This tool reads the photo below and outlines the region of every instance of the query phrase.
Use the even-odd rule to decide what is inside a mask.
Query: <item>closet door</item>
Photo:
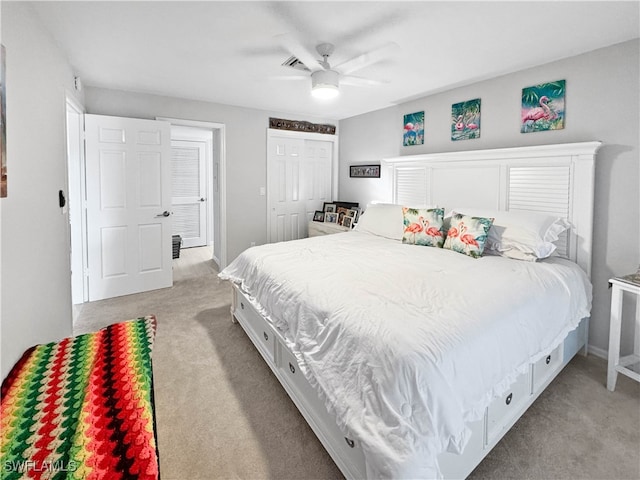
[[[173,225],[173,234],[182,236],[182,247],[186,248],[206,245],[206,200],[206,141],[172,140],[171,145],[172,197]]]
[[[270,243],[308,237],[308,223],[313,217],[314,211],[322,209],[323,203],[331,201],[333,157],[333,140],[324,140],[315,136],[308,138],[301,134],[297,135],[291,132],[270,132],[268,140],[267,175],[268,239]]]

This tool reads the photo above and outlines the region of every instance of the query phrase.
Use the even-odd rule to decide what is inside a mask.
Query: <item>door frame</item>
[[[338,196],[339,165],[338,150],[338,135],[323,134],[317,133],[292,131],[268,128],[267,135],[266,181],[267,189],[266,208],[267,226],[266,237],[269,242],[271,236],[270,193],[268,188],[270,171],[269,166],[269,153],[273,145],[274,137],[282,137],[295,139],[321,141],[332,143],[332,172],[331,197],[332,201],[336,200]]]
[[[72,305],[79,305],[88,301],[87,246],[86,190],[85,171],[84,119],[85,109],[74,97],[69,91],[65,93],[65,124],[67,168],[67,200],[69,211],[70,245],[70,270],[73,265],[80,266],[80,272],[75,273],[82,276],[81,292],[77,284],[72,280],[71,285],[72,299]],[[70,112],[79,117],[78,131],[71,131],[67,116]],[[69,141],[78,141],[77,155],[73,155],[70,146]],[[74,308],[74,320],[77,313]]]
[[[227,228],[226,220],[227,216],[226,205],[226,141],[225,124],[221,123],[190,120],[167,117],[156,117],[156,120],[168,121],[172,126],[181,126],[211,129],[213,133],[213,154],[212,163],[215,167],[215,160],[217,157],[219,166],[218,173],[218,194],[214,196],[214,200],[219,206],[219,218],[216,226],[215,210],[215,206],[212,207],[214,211],[214,217],[213,221],[214,225],[214,245],[212,258],[221,270],[227,266]],[[220,246],[218,257],[216,254],[216,238]]]

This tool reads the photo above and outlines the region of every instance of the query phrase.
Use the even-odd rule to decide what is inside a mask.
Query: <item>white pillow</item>
[[[462,208],[455,211],[464,211],[467,215],[494,218],[494,222],[489,232],[486,246],[487,252],[521,260],[534,261],[552,256],[557,247],[553,242],[557,241],[560,235],[571,226],[566,219],[557,216],[534,212],[518,211],[493,211],[484,209]]]
[[[404,229],[403,224],[403,216],[402,205],[390,204],[369,204],[366,209],[361,215],[355,228],[355,230],[395,240],[401,241],[403,236]]]

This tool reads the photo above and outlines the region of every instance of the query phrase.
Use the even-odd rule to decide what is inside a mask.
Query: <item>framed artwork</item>
[[[337,211],[338,217],[337,223],[342,225],[343,220],[346,215],[349,211],[349,209],[344,207],[338,207]]]
[[[452,105],[451,124],[451,140],[454,141],[460,140],[475,139],[480,137],[480,111],[481,99],[474,99],[468,101],[457,103]]]
[[[557,130],[564,128],[565,106],[565,80],[560,80],[534,86],[523,88],[522,93],[521,120],[521,133],[528,133],[540,131]]]
[[[324,218],[325,212],[323,211],[315,211],[313,219],[313,221],[320,222],[324,222]]]
[[[350,177],[355,178],[380,178],[380,165],[351,165],[350,168]]]
[[[350,202],[336,201],[338,202],[333,202],[335,203],[337,207],[343,207],[348,209],[360,207],[358,202]]]
[[[326,202],[323,205],[323,211],[326,213],[335,213],[337,208],[335,204]]]
[[[349,209],[349,210],[346,214],[346,216],[351,218],[352,220],[351,221],[352,225],[357,222],[360,213],[360,209],[357,207]]]
[[[5,65],[5,49],[4,45],[0,45],[0,159],[1,169],[0,192],[0,197],[7,197],[7,174],[6,141],[6,96]]]
[[[404,115],[404,121],[403,146],[422,145],[424,142],[424,123],[425,111]]]
[[[352,228],[352,221],[353,221],[352,217],[346,216],[343,219],[342,226],[349,228]]]
[[[337,223],[338,215],[337,213],[333,212],[325,212],[324,217],[325,224],[326,223]]]

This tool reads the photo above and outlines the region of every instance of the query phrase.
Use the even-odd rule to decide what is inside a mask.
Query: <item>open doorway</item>
[[[213,259],[220,269],[226,267],[226,230],[225,155],[225,124],[160,117],[156,118],[171,123],[172,149],[172,167],[174,173],[173,190],[174,234],[180,234],[183,239],[183,247],[201,246],[204,239],[206,245],[212,245]],[[196,174],[196,170],[205,173],[204,176]]]

